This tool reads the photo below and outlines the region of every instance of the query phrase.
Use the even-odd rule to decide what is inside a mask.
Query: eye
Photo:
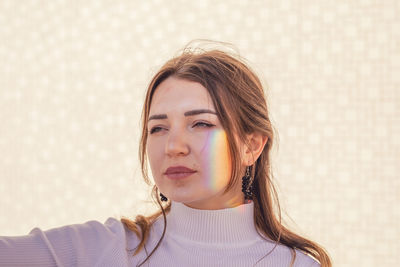
[[[198,126],[202,128],[204,127],[209,128],[214,127],[212,126],[216,126],[215,125],[203,122],[198,122],[196,123],[195,123],[193,127],[197,127]]]
[[[150,134],[152,134],[160,131],[164,128],[159,127],[154,127],[150,130]]]
[[[214,126],[216,125],[214,125],[209,123],[203,122],[198,122],[193,125],[193,129],[195,127],[206,128],[210,128]],[[151,127],[150,134],[153,134],[161,131],[165,129],[164,128],[157,126],[152,128]]]

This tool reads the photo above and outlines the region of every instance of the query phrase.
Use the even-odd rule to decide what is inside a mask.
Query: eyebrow
[[[186,111],[184,114],[184,116],[192,116],[201,114],[206,113],[217,115],[218,114],[214,111],[207,109],[198,109],[194,110]],[[168,118],[166,114],[157,114],[149,117],[148,121],[158,119],[166,119]]]

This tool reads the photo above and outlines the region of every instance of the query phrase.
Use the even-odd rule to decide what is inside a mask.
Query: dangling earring
[[[251,168],[249,165],[247,168],[246,166],[246,171],[245,176],[242,177],[242,192],[244,193],[245,199],[246,200],[252,200],[253,198],[253,190],[251,178],[250,174]]]
[[[166,197],[160,192],[161,201],[165,202],[168,201],[168,198]]]

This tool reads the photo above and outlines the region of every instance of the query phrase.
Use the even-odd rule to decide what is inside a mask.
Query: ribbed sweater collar
[[[253,242],[259,239],[260,237],[256,230],[254,223],[254,203],[243,204],[236,207],[217,210],[201,210],[191,208],[181,203],[176,202],[172,202],[170,211],[167,217],[167,233],[173,238],[178,238],[196,242],[209,243],[222,243]]]

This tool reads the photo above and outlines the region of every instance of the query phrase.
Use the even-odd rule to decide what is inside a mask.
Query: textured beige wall
[[[268,94],[272,117],[279,134],[279,149],[274,152],[274,167],[283,206],[294,222],[288,222],[301,233],[324,245],[332,255],[335,266],[397,266],[400,261],[399,250],[400,152],[400,94],[400,1],[359,0],[355,1],[165,1],[160,0],[146,1],[22,1],[0,0],[0,235],[27,234],[35,225],[44,229],[94,219],[103,221],[110,216],[128,215],[151,210],[150,206],[142,206],[149,191],[141,181],[137,155],[139,133],[138,122],[146,84],[160,64],[193,38],[205,38],[233,42],[268,84]]]

